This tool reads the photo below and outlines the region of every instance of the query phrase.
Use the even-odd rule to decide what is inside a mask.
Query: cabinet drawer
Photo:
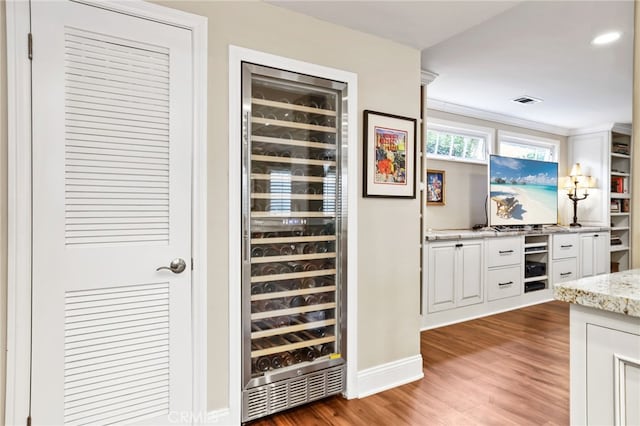
[[[489,270],[487,276],[488,299],[489,301],[520,295],[522,286],[522,274],[520,265],[513,267]]]
[[[552,272],[554,284],[577,279],[577,258],[566,258],[568,259],[559,260],[553,262],[553,272]]]
[[[521,237],[501,238],[497,238],[489,239],[487,242],[487,257],[488,267],[506,266],[520,264],[522,260],[522,247],[523,243]]]
[[[578,234],[554,234],[553,237],[553,259],[562,259],[566,258],[577,257],[578,253]]]

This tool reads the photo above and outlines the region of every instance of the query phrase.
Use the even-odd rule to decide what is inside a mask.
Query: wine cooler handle
[[[186,264],[184,260],[181,258],[175,258],[170,264],[170,266],[162,266],[157,268],[156,271],[167,270],[168,270],[176,274],[182,273],[186,268]]]

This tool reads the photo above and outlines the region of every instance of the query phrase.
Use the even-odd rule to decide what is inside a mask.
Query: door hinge
[[[33,40],[32,33],[28,33],[28,56],[29,60],[32,60],[33,58]]]
[[[31,426],[31,416],[28,416],[27,419],[26,425],[29,426]]]

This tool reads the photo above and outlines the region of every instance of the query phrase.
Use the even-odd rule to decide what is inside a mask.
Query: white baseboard
[[[358,372],[358,397],[361,398],[421,379],[424,377],[421,355],[416,355],[411,357],[405,358]]]

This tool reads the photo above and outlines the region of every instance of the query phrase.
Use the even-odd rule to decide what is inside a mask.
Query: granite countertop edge
[[[560,233],[574,233],[597,232],[606,232],[610,231],[610,227],[598,226],[585,226],[578,228],[574,228],[567,226],[549,226],[539,230],[497,231],[490,228],[483,228],[478,230],[466,229],[452,229],[434,230],[428,231],[425,235],[425,241],[448,240],[468,239],[477,238],[494,238],[527,235],[546,235]]]
[[[584,278],[554,285],[554,298],[558,300],[610,312],[618,313],[632,317],[640,318],[640,269],[626,271]]]

